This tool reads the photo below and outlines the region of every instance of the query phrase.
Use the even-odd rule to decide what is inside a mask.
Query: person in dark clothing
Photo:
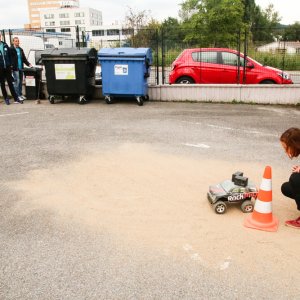
[[[1,90],[6,104],[8,105],[10,104],[5,85],[5,81],[7,81],[11,94],[13,97],[15,101],[15,103],[23,103],[23,101],[19,99],[17,93],[16,93],[13,85],[12,68],[11,55],[11,51],[9,47],[6,43],[2,41],[2,36],[0,31],[0,76]]]
[[[284,132],[280,137],[280,141],[286,153],[290,159],[297,158],[300,154],[300,128],[290,128]],[[296,203],[298,209],[300,212],[300,165],[297,165],[292,168],[292,173],[289,179],[289,181],[282,184],[281,189],[282,193],[287,197],[294,199]],[[292,220],[285,221],[285,225],[295,228],[300,229],[300,217],[296,218],[298,219]]]
[[[22,94],[23,72],[22,69],[24,68],[24,64],[27,66],[32,67],[32,66],[28,61],[25,55],[23,50],[20,46],[19,38],[14,36],[13,41],[13,45],[11,48],[11,53],[12,63],[14,82],[14,87],[19,99],[24,100],[26,99]]]

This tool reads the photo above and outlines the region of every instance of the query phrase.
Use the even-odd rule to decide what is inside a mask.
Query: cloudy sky
[[[151,11],[151,16],[158,20],[163,20],[169,16],[174,17],[178,17],[179,5],[183,0],[80,0],[80,5],[83,7],[91,7],[102,11],[104,25],[112,24],[117,21],[121,23],[124,19],[126,11],[128,11],[128,7],[131,7],[134,11],[149,10]],[[27,0],[0,0],[1,14],[0,28],[22,28],[24,23],[28,23],[28,19]],[[264,8],[270,3],[274,4],[275,10],[278,11],[282,19],[282,24],[290,24],[300,20],[300,0],[256,0],[257,4]]]

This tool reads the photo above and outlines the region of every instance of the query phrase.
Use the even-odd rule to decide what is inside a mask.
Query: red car
[[[197,48],[193,49],[185,49],[172,64],[172,69],[169,78],[169,84],[189,84],[193,83],[202,84],[230,84],[243,83],[244,74],[244,66],[245,62],[244,55],[235,50],[224,48]],[[293,84],[289,74],[278,69],[266,66],[264,66],[248,56],[246,62],[246,69],[245,84]],[[238,62],[240,66],[238,71]]]

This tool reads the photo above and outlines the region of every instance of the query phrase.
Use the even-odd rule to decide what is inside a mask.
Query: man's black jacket
[[[16,48],[13,46],[9,49],[11,49],[11,55],[12,65],[13,71],[17,71],[19,70],[18,65],[18,57]],[[27,59],[22,48],[20,46],[19,48],[21,52],[22,62],[22,69],[24,66],[24,62],[28,67],[30,64]]]

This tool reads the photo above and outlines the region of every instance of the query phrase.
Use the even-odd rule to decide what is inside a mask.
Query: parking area
[[[146,102],[141,108],[133,101],[127,100],[108,105],[101,99],[80,107],[76,102],[63,102],[52,105],[45,100],[38,105],[33,101],[7,106],[0,102],[1,160],[0,199],[0,299],[239,299],[243,298],[252,299],[297,299],[300,294],[300,280],[298,274],[299,232],[283,225],[285,220],[297,216],[296,205],[281,195],[280,184],[288,178],[293,163],[285,155],[278,140],[281,133],[289,127],[299,126],[300,108],[296,106],[281,106],[234,104]],[[242,171],[259,187],[265,165],[273,166],[273,211],[280,221],[278,233],[270,233],[244,228],[243,221],[246,216],[237,205],[230,206],[224,215],[215,214],[206,197],[208,186],[230,178],[233,172]]]

